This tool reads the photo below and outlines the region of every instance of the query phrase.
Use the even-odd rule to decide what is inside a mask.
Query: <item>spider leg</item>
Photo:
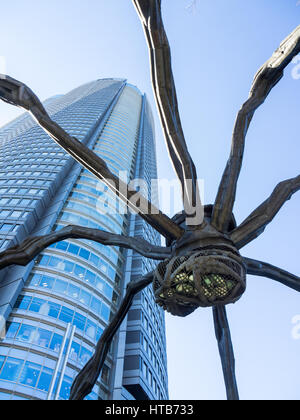
[[[247,274],[265,277],[272,279],[281,283],[288,287],[300,292],[300,278],[284,270],[270,264],[256,260],[244,257],[244,263],[246,264]]]
[[[96,347],[94,355],[77,376],[74,381],[71,389],[70,400],[83,400],[92,390],[100,374],[113,338],[128,312],[130,308],[135,295],[149,285],[150,285],[153,280],[153,273],[149,273],[140,280],[136,282],[130,282],[127,287],[127,292],[117,312],[112,319],[110,323],[103,333]]]
[[[266,227],[273,219],[287,200],[289,200],[293,194],[300,190],[300,175],[296,177],[282,182],[277,185],[270,197],[255,210],[235,229],[231,232],[230,237],[239,250],[260,235],[264,231]]]
[[[112,173],[103,159],[75,138],[69,135],[65,130],[52,120],[36,95],[24,84],[8,76],[0,76],[0,99],[8,103],[22,108],[30,112],[37,122],[52,139],[70,155],[92,173],[117,195],[131,210],[137,213],[155,229],[164,236],[173,240],[182,236],[183,230],[145,198],[143,196],[129,188],[127,184]],[[137,207],[134,203],[139,201],[143,203],[143,209]],[[125,190],[128,194],[123,194]],[[134,197],[134,202],[130,199]]]
[[[152,84],[169,154],[172,164],[179,179],[182,187],[184,207],[186,214],[193,215],[198,209],[197,223],[192,224],[202,224],[204,215],[204,211],[198,212],[201,205],[197,181],[197,175],[195,166],[188,150],[183,131],[180,118],[175,84],[172,71],[170,46],[168,40],[165,30],[161,13],[161,0],[132,0],[141,21],[149,48],[152,80]]]
[[[135,238],[122,235],[113,234],[102,230],[70,225],[60,230],[47,235],[27,238],[24,242],[17,246],[6,250],[0,254],[0,270],[11,265],[18,265],[25,266],[46,248],[55,243],[68,239],[84,239],[91,240],[109,246],[116,246],[134,250],[142,256],[155,260],[163,260],[169,257],[172,249],[153,245],[142,238]]]
[[[239,400],[239,396],[236,379],[235,372],[235,361],[233,348],[227,315],[225,306],[214,306],[213,309],[214,323],[216,336],[218,343],[219,351],[221,359],[223,372],[227,395],[227,400]]]
[[[280,45],[269,60],[262,66],[256,75],[253,82],[249,98],[242,107],[237,116],[232,139],[232,144],[230,156],[220,184],[214,207],[211,224],[219,230],[223,232],[227,232],[235,200],[238,178],[241,170],[244,152],[246,135],[255,112],[264,102],[273,88],[280,80],[283,76],[285,68],[300,51],[300,26],[298,26]]]

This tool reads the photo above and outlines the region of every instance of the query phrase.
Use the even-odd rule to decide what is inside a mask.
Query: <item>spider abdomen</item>
[[[157,303],[173,315],[182,316],[187,316],[199,307],[208,307],[218,305],[224,305],[236,302],[244,292],[246,287],[246,271],[240,256],[229,251],[209,250],[204,251],[194,251],[185,256],[176,256],[170,259],[164,261],[158,265],[153,285]]]

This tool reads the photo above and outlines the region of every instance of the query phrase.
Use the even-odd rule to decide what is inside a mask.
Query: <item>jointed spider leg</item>
[[[197,182],[197,175],[194,163],[188,151],[181,124],[178,106],[176,90],[172,70],[170,45],[165,31],[161,13],[161,0],[132,0],[135,6],[143,26],[150,53],[150,59],[152,80],[152,84],[157,105],[171,161],[181,183],[183,194],[184,208],[187,214],[191,215],[195,208],[201,206],[199,192]],[[203,210],[199,219],[199,225],[203,222]]]
[[[289,200],[294,193],[300,190],[300,175],[296,177],[282,182],[277,185],[270,197],[246,218],[236,229],[231,232],[230,237],[239,250],[260,235],[265,230],[266,226],[270,223],[287,200]]]
[[[229,224],[236,196],[237,183],[241,168],[244,152],[246,135],[250,124],[256,110],[262,105],[273,88],[280,80],[283,76],[285,68],[300,51],[300,26],[298,26],[280,45],[269,60],[263,65],[256,75],[251,89],[249,98],[242,107],[237,116],[233,134],[231,151],[229,159],[219,187],[218,193],[215,201],[212,219],[212,223],[219,231],[226,232]]]
[[[221,359],[223,372],[227,395],[227,400],[239,400],[239,396],[235,373],[235,361],[233,348],[229,326],[225,306],[214,306],[213,309],[214,323],[216,336],[218,343],[219,351]]]
[[[300,277],[299,277],[277,267],[267,263],[252,259],[244,257],[244,262],[246,265],[247,270],[247,274],[265,277],[275,280],[299,292],[300,292]]]
[[[26,265],[46,248],[55,243],[68,239],[85,239],[94,241],[105,245],[123,247],[123,248],[132,249],[145,257],[155,260],[162,260],[170,257],[171,249],[153,245],[143,239],[139,238],[128,237],[123,235],[114,234],[98,229],[94,229],[78,226],[70,225],[60,230],[46,235],[27,238],[24,242],[17,246],[6,250],[0,254],[0,270],[14,264],[24,266]]]
[[[71,388],[70,400],[83,400],[92,390],[100,374],[113,338],[127,314],[129,310],[135,295],[153,282],[153,273],[149,273],[137,282],[133,281],[128,284],[126,294],[117,312],[114,316],[110,323],[103,333],[96,347],[94,355],[76,377]]]
[[[127,184],[112,173],[103,159],[75,138],[69,135],[65,130],[52,120],[39,100],[32,90],[22,83],[8,76],[0,76],[0,99],[8,103],[22,108],[30,112],[41,127],[51,136],[54,141],[76,160],[103,182],[133,211],[138,214],[160,233],[167,238],[176,239],[182,236],[183,232],[172,220],[160,211],[144,197],[135,191],[130,190]],[[134,204],[139,201],[143,204],[143,209],[139,208]],[[134,201],[130,199],[134,197]]]

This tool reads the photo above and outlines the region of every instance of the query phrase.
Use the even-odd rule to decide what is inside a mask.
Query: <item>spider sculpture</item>
[[[157,303],[172,314],[185,317],[199,307],[213,307],[215,329],[219,347],[228,399],[235,400],[239,398],[235,375],[235,363],[225,306],[238,300],[245,291],[247,274],[270,277],[300,292],[300,278],[266,263],[242,257],[240,249],[261,234],[283,205],[300,187],[300,176],[281,182],[266,201],[255,210],[237,227],[233,213],[237,183],[242,164],[246,134],[255,112],[282,77],[286,67],[300,51],[300,25],[286,38],[272,56],[259,70],[254,79],[249,98],[238,113],[233,133],[231,153],[213,205],[201,207],[201,217],[192,225],[191,220],[200,209],[196,169],[188,151],[181,125],[172,73],[170,48],[163,24],[161,13],[161,0],[132,0],[140,18],[149,46],[153,88],[169,154],[182,188],[184,211],[171,219],[157,209],[137,192],[128,191],[127,185],[111,173],[104,161],[76,139],[70,136],[50,118],[40,101],[27,86],[7,76],[2,76],[0,80],[0,98],[4,101],[29,111],[39,124],[59,145],[112,190],[134,211],[166,238],[166,247],[154,246],[142,239],[132,238],[77,226],[70,226],[45,236],[29,238],[19,246],[8,250],[0,255],[0,268],[15,264],[26,265],[45,248],[58,241],[68,238],[80,238],[91,239],[106,245],[116,245],[134,250],[142,255],[161,262],[155,271],[148,274],[136,282],[130,282],[120,307],[101,337],[93,356],[76,378],[71,389],[71,400],[82,399],[90,393],[100,373],[112,340],[129,309],[135,294],[152,283]],[[144,201],[143,210],[136,207],[137,199]],[[124,196],[124,187],[129,193]]]

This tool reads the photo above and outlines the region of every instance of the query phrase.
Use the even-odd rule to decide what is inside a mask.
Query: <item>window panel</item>
[[[66,242],[60,242],[56,244],[56,248],[60,250],[66,251],[68,247],[68,243]]]
[[[106,304],[102,303],[101,311],[101,315],[107,322],[109,319],[110,314],[110,310],[109,308]]]
[[[52,278],[48,276],[43,276],[40,283],[40,286],[46,289],[51,289],[49,290],[53,289],[54,285],[55,279]]]
[[[68,308],[64,307],[62,307],[61,314],[60,312],[59,319],[62,321],[67,323],[71,323],[73,319],[74,315],[74,311]]]
[[[50,387],[51,382],[53,375],[53,370],[45,367],[43,367],[39,380],[37,387],[39,390],[44,391],[48,391]]]
[[[42,307],[42,306],[45,302],[44,300],[37,298],[33,298],[32,302],[30,306],[29,310],[34,312],[39,313]]]
[[[86,318],[78,313],[75,313],[73,324],[74,325],[80,330],[83,331],[85,330]]]
[[[20,296],[17,301],[15,307],[16,309],[27,310],[32,299],[31,297],[27,296]]]
[[[35,339],[35,344],[36,344],[42,347],[47,348],[49,347],[52,335],[52,332],[51,332],[47,330],[38,328],[37,333]]]
[[[20,325],[20,323],[11,322],[7,324],[6,339],[14,339],[19,329]]]
[[[0,375],[0,379],[16,382],[18,379],[24,362],[21,360],[8,357],[3,367]]]
[[[64,281],[57,279],[53,288],[53,290],[59,293],[64,294],[65,294],[67,290],[68,284]]]
[[[20,383],[21,383],[28,386],[35,387],[40,373],[41,367],[41,366],[30,362],[26,362],[21,375],[20,379]]]
[[[35,337],[36,327],[31,326],[29,325],[23,324],[20,329],[17,335],[17,339],[24,342],[29,342],[29,343],[33,342]]]

